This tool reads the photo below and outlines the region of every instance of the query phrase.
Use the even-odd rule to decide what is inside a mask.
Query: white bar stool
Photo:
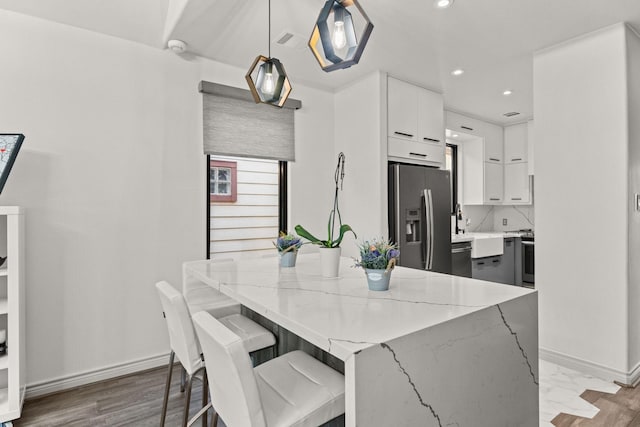
[[[167,282],[161,281],[156,284],[168,328],[171,350],[160,425],[164,427],[174,359],[176,355],[187,374],[185,404],[182,426],[186,426],[188,422],[189,408],[193,378],[197,378],[197,374],[204,370],[202,379],[203,383],[203,407],[207,407],[207,391],[208,387],[205,366],[205,361],[194,328],[191,316],[183,295]],[[266,329],[240,314],[234,314],[221,318],[220,322],[240,337],[246,355],[251,352],[275,346],[276,341],[274,335]],[[203,426],[206,426],[206,410],[201,410],[194,418],[194,420],[203,414]]]
[[[193,320],[205,357],[209,362],[206,369],[210,380],[211,402],[216,411],[215,426],[219,415],[229,427],[243,426],[262,427],[317,426],[323,424],[344,413],[345,408],[344,393],[344,376],[301,351],[294,351],[264,363],[254,369],[244,348],[242,339],[205,311],[193,315]]]

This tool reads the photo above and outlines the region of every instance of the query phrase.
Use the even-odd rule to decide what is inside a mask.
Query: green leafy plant
[[[295,225],[295,230],[298,235],[308,240],[312,243],[327,248],[335,248],[339,247],[346,233],[351,232],[357,238],[356,234],[349,225],[342,223],[341,215],[339,209],[338,198],[339,192],[342,188],[342,184],[345,173],[344,169],[345,155],[341,152],[338,156],[338,162],[335,173],[335,191],[333,208],[329,214],[328,229],[328,238],[324,240],[317,238],[300,225]],[[336,234],[336,219],[338,223],[338,230]]]

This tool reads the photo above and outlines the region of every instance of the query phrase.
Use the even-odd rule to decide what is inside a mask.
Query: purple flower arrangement
[[[397,245],[392,243],[388,240],[379,238],[369,241],[365,241],[359,245],[360,255],[360,260],[356,260],[355,266],[367,269],[382,269],[387,270],[391,269],[396,265],[400,252],[397,248]]]
[[[276,241],[273,244],[277,249],[279,253],[283,253],[291,251],[295,252],[301,247],[302,243],[301,238],[293,234],[287,234],[281,231],[280,234]]]

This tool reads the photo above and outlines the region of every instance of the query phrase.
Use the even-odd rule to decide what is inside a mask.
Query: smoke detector
[[[184,42],[180,40],[169,40],[167,43],[167,47],[172,51],[177,54],[179,54],[183,53],[187,51],[187,44]]]

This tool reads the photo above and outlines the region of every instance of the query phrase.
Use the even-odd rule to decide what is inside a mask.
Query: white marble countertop
[[[341,258],[340,278],[328,279],[320,275],[319,256],[315,254],[298,255],[297,265],[293,268],[279,268],[278,257],[241,260],[237,262],[212,263],[208,261],[197,261],[185,263],[183,272],[210,285],[255,311],[342,360],[359,351],[510,300],[536,292],[532,290],[466,278],[399,267],[393,270],[389,292],[374,292],[368,290],[363,269],[353,268],[353,259]]]

